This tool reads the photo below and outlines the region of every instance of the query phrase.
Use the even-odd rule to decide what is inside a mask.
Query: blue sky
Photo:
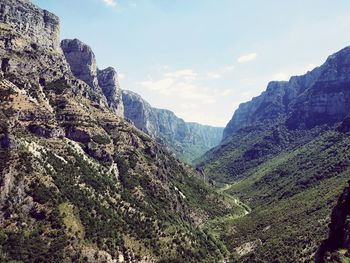
[[[292,75],[299,75],[324,62],[327,56],[350,44],[350,1],[345,0],[200,0],[33,0],[37,5],[54,13],[61,18],[61,38],[78,38],[92,47],[96,55],[99,68],[113,66],[118,70],[122,88],[134,91],[141,95],[155,107],[170,109],[185,120],[220,126],[225,126],[240,103],[260,94],[271,80],[287,80]]]

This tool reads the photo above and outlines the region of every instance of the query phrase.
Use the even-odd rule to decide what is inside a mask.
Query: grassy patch
[[[85,231],[80,219],[72,204],[66,202],[59,205],[59,209],[60,213],[63,218],[63,221],[68,230],[73,234],[77,236],[82,240],[84,239]]]

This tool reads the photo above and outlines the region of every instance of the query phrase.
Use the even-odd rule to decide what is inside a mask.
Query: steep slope
[[[217,193],[202,181],[199,174],[177,160],[149,137],[119,117],[104,95],[103,88],[116,83],[102,82],[95,70],[91,56],[81,57],[79,52],[75,52],[68,64],[66,60],[69,56],[62,52],[59,42],[59,18],[23,0],[3,0],[0,5],[0,56],[1,60],[0,89],[0,262],[222,262],[228,253],[225,248],[214,236],[203,230],[203,223],[215,217],[244,212],[243,208],[225,196]],[[86,69],[78,75],[72,66],[72,61]],[[113,71],[110,76],[103,76],[102,79],[114,79]]]
[[[210,170],[223,176],[236,174],[240,175],[272,155],[279,152],[287,147],[292,148],[303,144],[342,120],[350,113],[350,91],[348,87],[350,83],[350,48],[347,47],[328,58],[325,64],[302,76],[292,77],[289,82],[271,82],[264,93],[248,102],[241,104],[224,130],[223,141],[218,147],[207,153],[202,160],[208,160],[214,155]],[[244,168],[235,162],[244,163]],[[243,139],[245,143],[238,143]]]
[[[108,103],[109,108],[121,117],[124,115],[124,108],[121,96],[122,96],[116,70],[110,67],[100,71],[97,67],[96,59],[94,54],[90,47],[77,39],[70,40],[66,39],[61,42],[61,47],[67,60],[73,75],[77,78],[83,81],[93,89],[97,93],[104,96]]]
[[[133,122],[135,126],[157,140],[160,143],[164,145],[180,159],[186,162],[190,163],[202,155],[210,149],[218,145],[222,138],[223,129],[221,128],[186,122],[176,116],[172,111],[154,108],[139,95],[130,91],[123,91],[123,99],[125,110],[125,117]]]
[[[327,239],[323,241],[318,250],[316,254],[316,263],[335,262],[346,262],[350,260],[349,249],[349,231],[348,218],[350,214],[350,186],[348,185],[344,190],[342,194],[339,198],[337,203],[335,207],[333,208],[331,216],[331,222],[329,225],[329,234]],[[350,183],[350,181],[347,182]]]
[[[251,101],[241,105],[225,129],[223,142],[200,159],[198,166],[208,177],[219,183],[232,184],[225,193],[238,197],[252,208],[252,212],[243,219],[236,220],[231,225],[232,232],[226,230],[221,234],[230,250],[236,250],[241,257],[239,262],[307,262],[311,261],[319,243],[327,234],[328,215],[348,177],[350,164],[349,147],[350,143],[348,118],[350,99],[350,48],[345,48],[327,59],[326,63],[303,76],[292,77],[289,82],[273,82],[269,84],[267,90]]]

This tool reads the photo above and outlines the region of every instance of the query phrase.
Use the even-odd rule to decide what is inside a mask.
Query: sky
[[[98,67],[102,69],[112,65],[118,72],[122,89],[131,90],[138,93],[154,107],[169,109],[184,120],[217,126],[225,126],[239,105],[264,91],[269,81],[276,80],[287,80],[293,75],[300,75],[323,63],[330,54],[350,45],[350,1],[346,0],[174,0],[31,0],[37,5],[58,15],[61,20],[61,38],[77,38],[91,46],[96,56]]]

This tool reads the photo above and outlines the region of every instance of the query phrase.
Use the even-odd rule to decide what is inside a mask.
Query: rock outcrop
[[[45,10],[37,9],[31,2],[24,0],[20,1],[10,0],[5,0],[0,3],[0,13],[1,31],[12,31],[14,35],[20,36],[21,41],[14,39],[9,39],[6,43],[8,47],[14,46],[23,48],[29,44],[31,44],[33,49],[40,46],[48,49],[49,50],[54,50],[59,52],[59,43],[60,29],[59,18],[53,14]],[[26,12],[30,9],[30,13]]]
[[[124,115],[124,107],[122,99],[122,93],[121,91],[117,73],[114,68],[110,67],[103,70],[97,70],[97,73],[98,83],[101,88],[103,93],[107,100],[110,109],[116,113],[119,116],[123,117]]]
[[[350,180],[349,182],[349,186],[345,188],[343,192],[339,198],[337,204],[333,209],[331,215],[331,222],[329,225],[329,234],[327,239],[323,241],[318,250],[315,257],[315,263],[340,262],[345,262],[345,258],[346,256],[348,261],[350,257],[350,227],[349,223],[350,211]],[[340,250],[346,250],[345,251],[340,252]]]
[[[169,148],[176,156],[182,160],[190,163],[194,160],[198,158],[208,150],[218,145],[222,137],[222,128],[186,122],[180,118],[179,118],[172,112],[168,110],[154,108],[146,101],[142,97],[135,93],[130,91],[123,91],[122,95],[124,106],[124,113],[126,118],[132,121],[135,126],[155,139],[162,144]]]
[[[96,59],[94,54],[90,47],[77,39],[70,40],[66,39],[61,42],[61,47],[68,62],[71,70],[75,77],[83,81],[95,90],[99,90],[98,82],[97,77],[97,70]]]
[[[60,48],[59,37],[60,28],[59,23],[59,18],[45,10],[37,9],[33,4],[28,1],[5,0],[0,2],[0,40],[1,74],[22,74],[31,78],[35,79],[42,84],[50,81],[53,77],[56,78],[64,75],[69,72],[69,68]],[[34,59],[37,63],[32,63]]]
[[[323,65],[302,76],[297,76],[293,77],[287,82],[273,82],[269,83],[267,89],[259,96],[246,103],[241,104],[224,130],[223,140],[227,139],[240,129],[261,123],[270,123],[283,119],[289,128],[293,129],[300,128],[310,128],[324,124],[332,124],[341,121],[350,111],[349,105],[350,101],[350,90],[348,89],[350,82],[350,47],[348,47],[330,56]]]
[[[117,114],[118,116],[123,117],[124,112],[123,108],[123,104],[121,96],[121,91],[118,79],[117,73],[114,68],[110,67],[103,70],[98,70],[95,56],[92,50],[89,46],[77,39],[69,40],[62,40],[61,45],[62,49],[72,72],[75,77],[83,81],[105,100],[111,111]]]

